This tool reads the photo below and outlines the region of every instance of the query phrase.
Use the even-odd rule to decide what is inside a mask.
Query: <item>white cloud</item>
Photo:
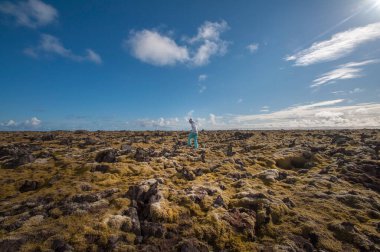
[[[25,125],[35,126],[39,126],[40,125],[42,121],[40,120],[36,117],[32,117],[30,120],[26,120],[25,123]]]
[[[232,128],[246,128],[248,129],[261,128],[330,128],[380,127],[380,103],[371,103],[337,106],[337,104],[342,103],[344,99],[337,99],[339,100],[324,101],[311,104],[294,106],[270,113],[254,115],[234,115],[230,117],[228,125]]]
[[[42,122],[41,120],[36,117],[33,117],[29,119],[24,121],[25,122],[17,122],[13,120],[10,120],[6,122],[0,123],[0,130],[28,130],[37,128],[41,126]]]
[[[236,121],[241,122],[256,120],[258,119],[259,120],[270,119],[274,116],[277,118],[288,118],[291,116],[297,117],[304,113],[306,111],[310,111],[316,108],[334,105],[340,103],[344,101],[344,99],[339,99],[335,100],[325,101],[303,105],[299,105],[290,107],[286,109],[275,112],[274,112],[267,114],[252,115],[240,116],[236,116],[235,119]]]
[[[18,25],[25,26],[31,28],[35,28],[47,25],[55,21],[58,17],[58,13],[56,9],[52,6],[45,3],[39,0],[29,0],[27,1],[22,1],[17,3],[7,2],[0,3],[0,12],[13,17]]]
[[[263,106],[262,106],[260,110],[260,112],[269,112],[270,110],[269,111],[269,106],[265,106],[267,105]]]
[[[328,40],[313,43],[311,47],[303,50],[293,55],[284,58],[288,61],[295,61],[295,66],[306,66],[322,62],[332,61],[343,57],[353,52],[356,48],[365,43],[379,39],[380,39],[380,22],[361,27],[359,27],[335,34]]]
[[[97,64],[101,64],[102,62],[102,60],[99,54],[98,54],[92,50],[90,49],[88,49],[86,50],[87,54],[86,58],[90,61],[91,61]]]
[[[193,111],[190,111],[184,119],[185,120],[179,120],[178,117],[172,118],[164,118],[164,117],[157,119],[139,119],[135,121],[127,123],[132,127],[137,127],[137,129],[154,129],[175,130],[182,129],[189,130],[190,126],[187,120],[191,117],[196,122],[199,128],[212,129],[220,127],[224,125],[223,118],[222,116],[218,116],[214,114],[210,113],[208,118],[200,117],[193,117]]]
[[[188,118],[192,117],[196,121],[201,129],[213,130],[222,129],[298,129],[329,128],[380,128],[380,103],[364,103],[351,105],[345,100],[341,99],[337,99],[307,104],[295,105],[276,111],[262,114],[240,115],[227,114],[222,116],[211,113],[206,117],[193,117],[194,111],[189,111],[182,121],[177,118],[161,118],[152,120],[148,119],[139,120],[132,124],[140,128],[151,129],[189,130]]]
[[[133,56],[142,61],[157,66],[174,65],[180,63],[196,66],[204,65],[209,63],[210,59],[213,55],[222,55],[226,53],[228,45],[228,43],[220,38],[221,33],[228,29],[228,24],[224,21],[219,23],[206,21],[205,23],[198,28],[198,34],[190,39],[185,39],[186,45],[179,45],[175,40],[168,36],[161,34],[157,31],[153,30],[144,30],[135,32],[131,32],[129,39],[125,40],[123,43],[124,48],[129,48]]]
[[[227,22],[223,20],[220,23],[216,22],[211,22],[207,21],[198,28],[198,34],[194,37],[189,40],[190,43],[199,42],[197,41],[202,41],[202,42],[207,40],[211,41],[215,41],[220,40],[220,34],[229,29]]]
[[[162,117],[160,118],[155,120],[147,119],[139,119],[134,123],[138,126],[142,128],[170,128],[174,127],[179,124],[179,119],[177,118],[172,118],[166,119]]]
[[[211,56],[216,55],[223,55],[227,52],[228,42],[220,39],[221,32],[222,33],[229,29],[227,22],[221,21],[220,23],[216,22],[211,22],[207,21],[198,28],[198,34],[194,37],[189,40],[190,44],[197,43],[202,43],[197,50],[191,61],[193,65],[198,66],[204,65],[209,63]]]
[[[212,125],[216,125],[216,116],[213,114],[209,114],[209,119]]]
[[[345,93],[345,91],[339,90],[337,91],[330,92],[333,94],[338,95],[344,95]]]
[[[345,114],[341,112],[324,111],[320,111],[315,114],[315,117],[320,118],[322,118],[332,120],[342,120],[342,116]]]
[[[8,122],[4,124],[5,126],[9,127],[16,126],[17,125],[15,121],[13,120],[9,120]]]
[[[201,74],[200,76],[199,74],[198,81],[200,82],[204,81],[209,77],[205,74]]]
[[[202,74],[198,76],[198,84],[197,84],[199,88],[199,93],[203,93],[207,88],[207,87],[204,83],[204,81],[209,77],[205,74]]]
[[[90,49],[85,50],[87,55],[83,56],[75,54],[69,49],[65,48],[59,39],[51,35],[47,34],[42,34],[40,42],[36,47],[30,47],[25,49],[24,52],[27,55],[36,58],[42,56],[57,55],[71,60],[80,62],[85,61],[89,61],[98,64],[102,64],[102,59],[97,53]]]
[[[207,64],[209,61],[210,56],[217,53],[218,51],[218,46],[215,42],[209,41],[205,41],[205,43],[199,47],[198,51],[197,51],[192,60],[193,64],[198,66]]]
[[[178,46],[175,41],[170,38],[155,31],[145,30],[140,31],[132,33],[129,39],[124,42],[124,46],[126,47],[130,46],[133,55],[138,59],[144,62],[159,66],[168,65],[173,65],[179,62],[184,62],[189,60],[188,50],[186,47]]]
[[[257,43],[251,43],[253,44],[249,44],[247,47],[248,51],[251,53],[255,53],[259,48],[259,44]]]
[[[364,69],[358,67],[376,63],[380,62],[378,61],[380,60],[365,60],[367,61],[357,62],[352,62],[338,66],[337,68],[333,70],[323,74],[313,81],[313,84],[309,87],[318,87],[324,85],[333,83],[339,80],[341,80],[359,78],[363,76],[362,72],[363,70]]]

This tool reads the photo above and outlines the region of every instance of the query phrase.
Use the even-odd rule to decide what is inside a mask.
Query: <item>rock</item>
[[[40,182],[35,181],[25,180],[21,187],[20,186],[19,191],[23,193],[24,192],[33,191],[38,189],[39,183]]]
[[[338,180],[339,179],[335,176],[330,176],[329,181],[333,183],[337,182]]]
[[[82,203],[86,202],[89,203],[91,203],[100,200],[100,197],[98,195],[94,194],[80,194],[73,196],[72,199],[73,202]]]
[[[98,165],[94,167],[90,170],[93,172],[98,172],[105,173],[110,172],[110,167],[107,165]]]
[[[278,170],[274,169],[269,169],[262,172],[263,173],[258,174],[258,177],[266,183],[272,183],[276,181],[279,177],[279,173]]]
[[[132,147],[131,145],[127,144],[123,144],[120,149],[122,154],[124,155],[127,154],[132,153],[133,148]]]
[[[0,241],[0,248],[2,252],[15,252],[20,251],[20,249],[23,244],[27,242],[27,237],[23,236],[6,236],[8,237],[1,238]]]
[[[56,252],[67,252],[74,251],[74,248],[65,241],[62,239],[54,239],[52,243],[51,248]]]
[[[134,233],[135,235],[140,236],[141,234],[141,228],[139,219],[137,211],[137,209],[133,207],[129,207],[126,211],[123,212],[123,215],[125,215],[129,217],[131,221],[131,225],[130,226],[126,226],[126,223],[123,224],[122,229],[122,230],[126,231],[130,231]]]
[[[223,199],[221,195],[218,195],[216,199],[215,200],[214,199],[213,206],[217,208],[222,206],[225,207],[225,204]]]
[[[278,180],[284,180],[288,177],[288,173],[284,171],[279,171],[279,175]]]
[[[297,138],[296,138],[292,140],[291,143],[288,144],[288,147],[291,148],[295,147],[296,145]]]
[[[194,238],[191,238],[193,239],[184,240],[180,242],[177,246],[177,250],[180,252],[207,252],[209,251],[208,246]]]
[[[44,218],[44,215],[37,215],[33,216],[26,221],[23,225],[28,226],[35,226],[39,225],[43,222]]]
[[[63,138],[65,139],[61,139],[59,143],[61,145],[68,145],[66,146],[72,145],[72,139],[70,138]]]
[[[77,134],[86,134],[89,132],[86,130],[76,130],[72,133]]]
[[[352,140],[353,139],[347,136],[337,134],[335,135],[334,135],[331,141],[331,144],[342,145],[346,143],[347,142]]]
[[[116,193],[120,191],[118,188],[110,188],[99,192],[95,195],[97,195],[97,197],[102,198],[106,198],[111,196]]]
[[[122,226],[126,225],[127,222],[131,220],[126,216],[120,215],[111,215],[105,219],[105,221],[109,227],[114,229],[118,230],[122,228]]]
[[[290,209],[295,207],[296,206],[294,202],[288,197],[287,197],[282,200]]]
[[[169,202],[165,199],[159,189],[160,179],[151,179],[142,182],[138,185],[130,187],[127,193],[127,195],[130,199],[132,203],[132,207],[136,208],[138,214],[140,225],[145,220],[151,222],[157,222],[162,221],[171,222],[175,216],[175,206],[170,206]]]
[[[288,177],[282,181],[287,184],[292,184],[292,185],[296,183],[298,180],[296,177]]]
[[[202,149],[201,156],[201,160],[204,164],[206,162],[205,158],[206,154],[207,153],[203,150]]]
[[[348,193],[346,194],[341,194],[336,196],[336,199],[339,201],[352,208],[358,209],[362,209],[365,208],[365,204],[370,200],[360,195],[356,195]]]
[[[185,179],[191,181],[191,180],[195,180],[195,176],[193,172],[190,170],[184,167],[181,169],[180,169],[178,173]]]
[[[44,159],[49,158],[54,156],[48,151],[42,151],[36,155],[36,158]]]
[[[202,176],[203,174],[203,169],[202,168],[198,168],[194,170],[194,174],[197,176]]]
[[[116,158],[117,153],[116,150],[112,149],[105,149],[107,150],[103,150],[99,152],[98,152],[95,158],[95,161],[98,162],[102,162],[113,163],[117,161]]]
[[[263,204],[269,205],[270,201],[267,196],[259,192],[250,191],[246,192],[241,192],[234,195],[234,199],[230,201],[230,204],[234,207],[241,207],[251,209],[256,209],[260,206],[259,205],[265,203]]]
[[[55,135],[50,133],[49,133],[42,135],[41,138],[42,141],[51,141],[55,139]]]
[[[150,156],[149,158],[148,152],[143,149],[139,147],[139,149],[138,147],[134,156],[135,160],[139,162],[149,162],[150,160]]]
[[[380,161],[376,160],[358,160],[354,162],[348,162],[344,160],[341,164],[342,167],[340,177],[338,178],[348,181],[352,183],[362,184],[364,186],[377,192],[380,192]]]
[[[163,225],[159,223],[144,221],[141,224],[141,235],[144,237],[150,237],[152,236],[158,238],[163,238],[165,234],[166,231]]]
[[[14,156],[12,159],[11,159],[6,162],[5,161],[4,168],[12,169],[25,164],[33,162],[35,159],[33,155],[31,154],[22,154]]]
[[[309,169],[301,169],[297,171],[299,172],[297,173],[301,174],[305,174],[309,172]]]
[[[234,163],[240,166],[243,167],[245,166],[244,162],[240,159],[235,159],[234,161],[236,162]]]
[[[310,241],[301,236],[292,234],[290,235],[289,236],[290,240],[293,246],[291,246],[291,248],[284,251],[299,251],[312,252],[316,251],[316,250]]]
[[[301,148],[287,148],[275,153],[274,157],[276,164],[276,166],[285,169],[308,169],[314,166],[314,162],[319,161],[313,156],[315,155],[311,152]]]
[[[95,145],[97,142],[98,141],[92,138],[91,138],[88,137],[84,139],[84,144],[87,145]]]
[[[332,168],[331,166],[328,166],[322,169],[321,170],[319,173],[320,174],[328,174]]]
[[[252,137],[255,134],[248,132],[246,133],[237,131],[237,132],[234,133],[234,138],[237,140],[246,140]]]
[[[328,229],[331,230],[336,238],[344,242],[350,243],[355,245],[363,251],[375,251],[375,247],[374,243],[369,240],[365,235],[361,234],[355,226],[355,225],[349,222],[343,222],[341,223],[331,223],[328,225]]]
[[[84,191],[91,191],[92,189],[92,188],[91,184],[87,183],[82,183],[80,186],[81,190]]]
[[[234,229],[237,232],[245,234],[249,239],[253,240],[255,236],[256,214],[253,210],[241,208],[231,208],[223,217],[223,219],[227,221]]]
[[[225,190],[228,188],[223,184],[221,183],[220,182],[219,187],[220,189]]]
[[[229,144],[227,148],[226,156],[227,155],[228,156],[232,156],[236,153],[232,151],[234,150],[233,149],[232,144]]]

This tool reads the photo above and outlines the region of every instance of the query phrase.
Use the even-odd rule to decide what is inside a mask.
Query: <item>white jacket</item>
[[[192,130],[191,128],[191,132],[194,133],[198,134],[198,129],[196,124],[193,120],[192,122],[190,122]]]

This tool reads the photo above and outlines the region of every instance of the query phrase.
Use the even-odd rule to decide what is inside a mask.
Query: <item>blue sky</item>
[[[308,128],[380,127],[380,0],[323,0],[315,1],[293,0],[231,1],[57,1],[24,0],[20,1],[0,1],[0,130],[108,129],[112,130],[135,129],[188,129],[187,118],[192,117],[205,129]]]

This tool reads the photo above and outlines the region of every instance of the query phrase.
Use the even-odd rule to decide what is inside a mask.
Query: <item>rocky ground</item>
[[[89,132],[85,131],[65,132],[1,132],[0,138],[0,251],[235,251],[380,251],[380,130],[339,130],[314,131],[214,131],[200,132],[201,148],[195,151],[186,146],[187,132]]]

